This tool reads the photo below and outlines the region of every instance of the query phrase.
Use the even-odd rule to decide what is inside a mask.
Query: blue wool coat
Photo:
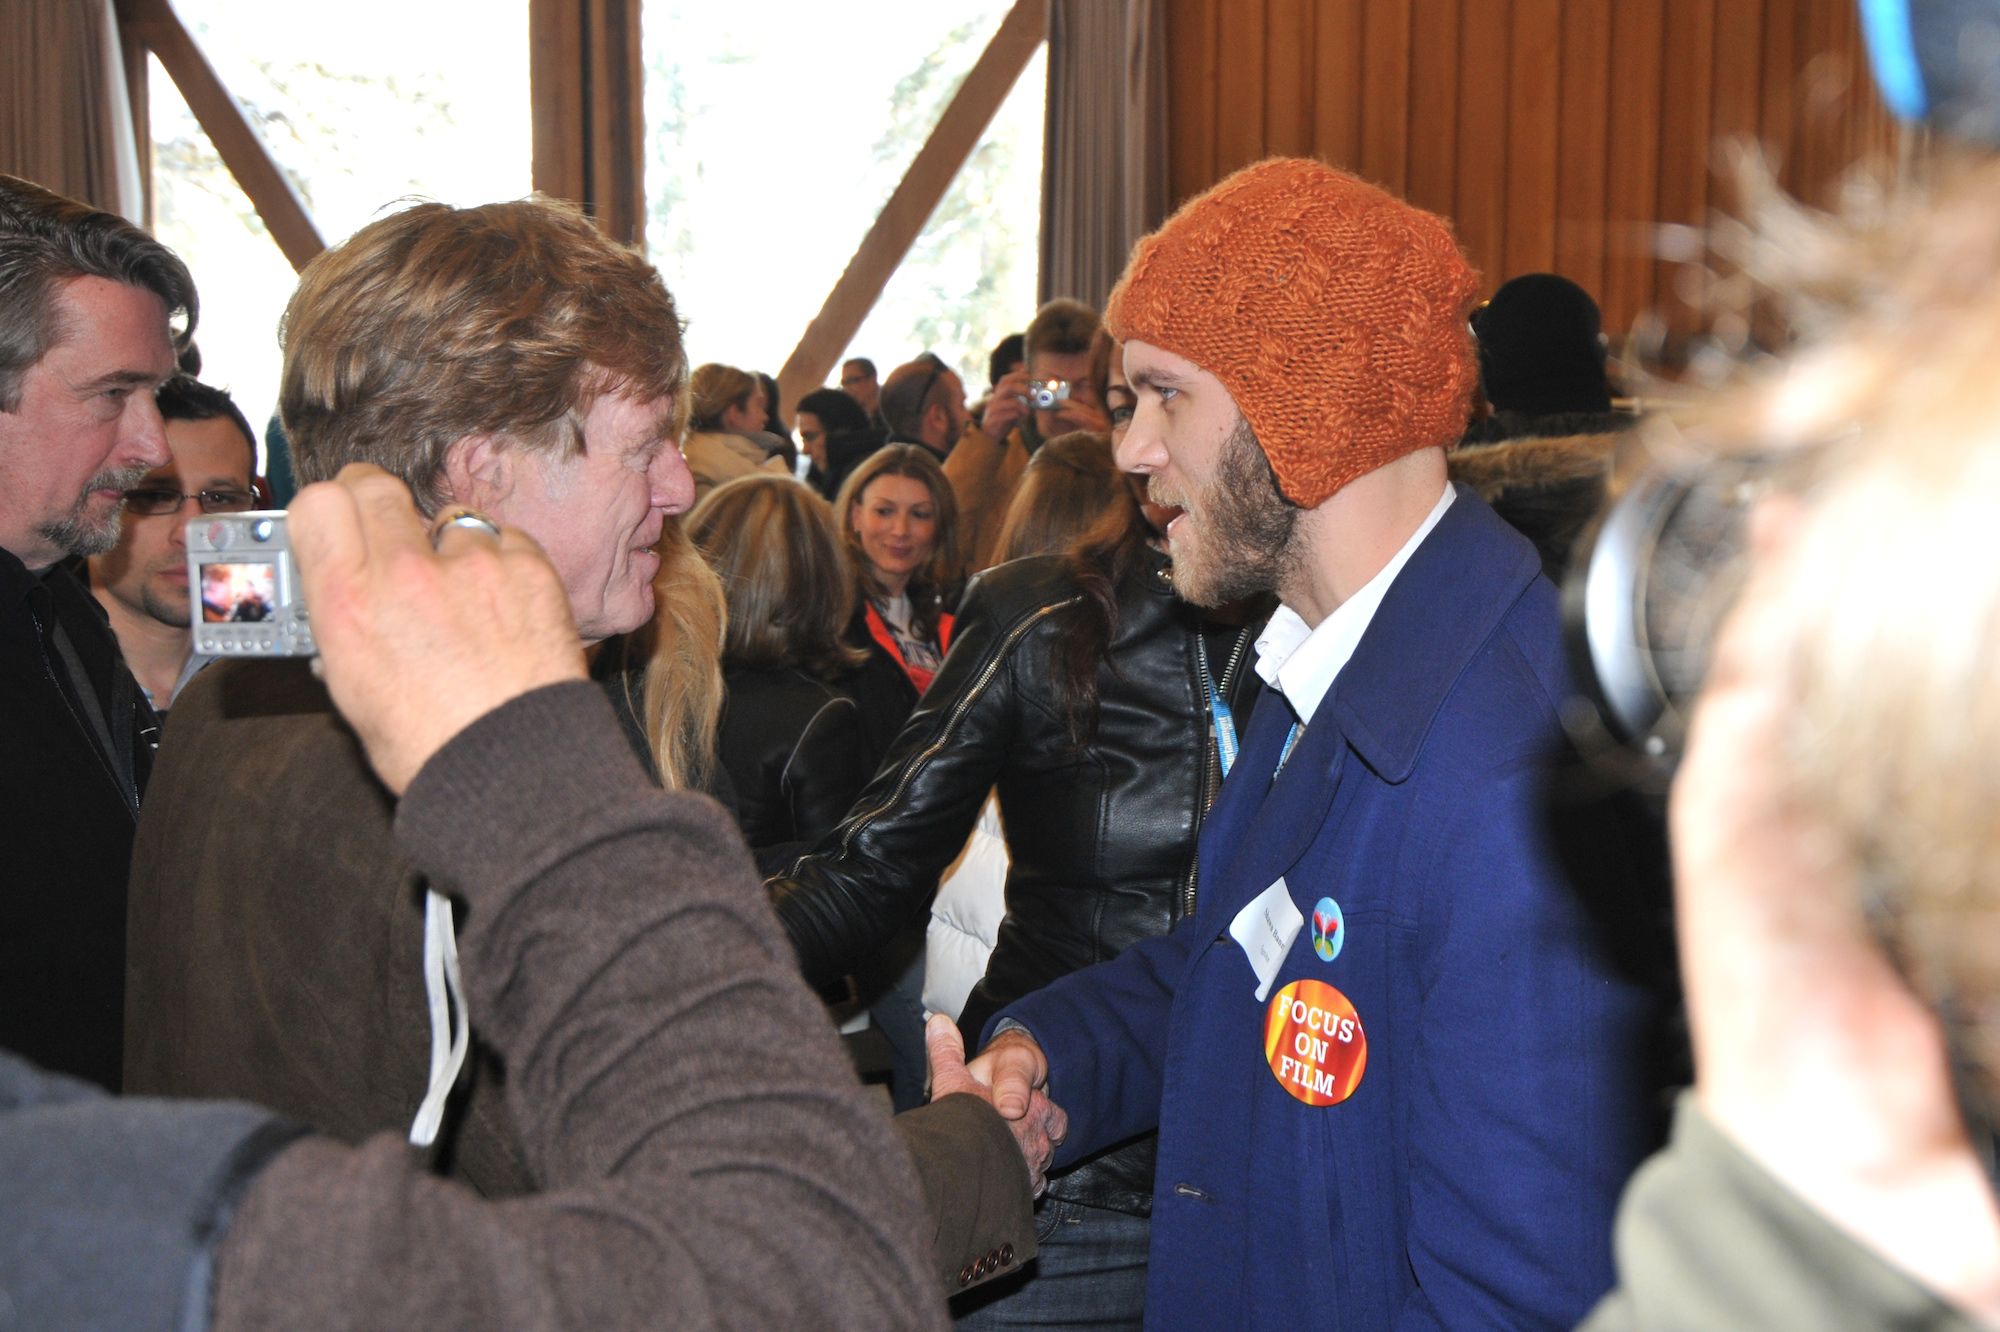
[[[1147,1311],[1148,1327],[1570,1328],[1612,1284],[1610,1237],[1616,1196],[1649,1145],[1652,1089],[1643,1051],[1653,1005],[1613,969],[1554,857],[1545,819],[1547,778],[1563,743],[1557,710],[1572,691],[1560,641],[1557,599],[1531,546],[1465,489],[1410,559],[1274,783],[1292,712],[1279,694],[1265,697],[1201,835],[1197,913],[1173,933],[1065,978],[997,1015],[1026,1025],[1050,1057],[1050,1093],[1071,1117],[1059,1164],[1157,1124],[1160,1132]],[[1359,1052],[1319,1017],[1267,1034],[1267,1016],[1288,984],[1329,985],[1350,1003],[1366,1045],[1360,1080],[1346,1100],[1313,1106],[1286,1089],[1334,1079]],[[1304,921],[1262,1002],[1248,956],[1227,931],[1241,910],[1281,878]],[[1301,1073],[1296,1050],[1333,1055]]]

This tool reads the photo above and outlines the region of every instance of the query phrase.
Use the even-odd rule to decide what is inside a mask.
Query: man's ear
[[[489,434],[463,436],[448,446],[445,453],[443,471],[446,489],[452,501],[487,512],[512,491],[514,480],[514,469],[518,462],[515,452],[500,437]]]

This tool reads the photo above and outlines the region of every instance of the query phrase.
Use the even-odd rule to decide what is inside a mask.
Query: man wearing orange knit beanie
[[[1041,1084],[1070,1117],[1060,1165],[1154,1126],[1160,1131],[1146,1318],[1148,1327],[1571,1327],[1611,1285],[1610,1229],[1617,1196],[1656,1124],[1642,1050],[1654,1005],[1607,963],[1545,830],[1545,785],[1564,744],[1557,710],[1572,691],[1560,641],[1557,598],[1530,543],[1446,477],[1445,448],[1462,433],[1477,366],[1466,320],[1478,284],[1445,223],[1346,173],[1312,161],[1272,160],[1243,170],[1192,202],[1138,246],[1106,312],[1138,401],[1119,461],[1182,514],[1168,526],[1177,588],[1204,605],[1274,589],[1283,603],[1257,644],[1267,692],[1238,745],[1227,712],[1213,719],[1229,773],[1201,833],[1194,909],[1175,931],[1055,983],[997,1016],[975,1071],[991,1080],[1005,1113]]]

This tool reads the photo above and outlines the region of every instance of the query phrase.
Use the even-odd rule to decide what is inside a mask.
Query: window
[[[175,0],[179,13],[300,194],[327,244],[335,244],[400,200],[416,196],[462,205],[523,196],[531,187],[526,0],[485,0],[474,23],[460,7],[398,0],[345,0],[337,6],[280,5],[264,0]],[[203,306],[198,332],[205,381],[229,388],[253,423],[262,425],[275,407],[279,369],[277,325],[296,278],[163,69],[155,61],[149,79],[156,233],[182,256],[195,276]]]
[[[864,6],[800,5],[779,0],[649,0],[644,13],[647,123],[648,250],[681,304],[693,365],[713,360],[774,374],[788,356],[1011,4],[1011,0],[890,0]],[[974,395],[986,381],[987,352],[1002,336],[1023,329],[1034,312],[1040,214],[1044,64],[1036,55],[846,353],[875,359],[881,373],[929,348],[959,367]]]

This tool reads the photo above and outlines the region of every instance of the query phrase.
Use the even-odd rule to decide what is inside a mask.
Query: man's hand
[[[1017,368],[1001,378],[994,386],[981,423],[981,430],[996,443],[1004,441],[1026,416],[1028,411],[1027,397],[1029,378],[1025,368]]]
[[[1023,1030],[1011,1028],[998,1034],[967,1067],[971,1075],[993,1089],[992,1101],[1004,1118],[1015,1119],[1025,1114],[1034,1093],[1045,1086],[1048,1074],[1047,1060],[1038,1043]]]
[[[1065,1139],[1067,1115],[1049,1099],[1039,1085],[1029,1092],[1023,1111],[1012,1116],[1001,1110],[1022,1152],[1029,1173],[1034,1196],[1040,1196],[1046,1186],[1045,1173],[1055,1148]],[[948,1094],[970,1094],[997,1106],[993,1090],[966,1066],[962,1037],[953,1021],[941,1014],[934,1014],[926,1023],[925,1036],[933,1100]]]
[[[517,530],[505,529],[497,540],[480,531],[448,526],[436,550],[406,486],[386,472],[369,464],[350,464],[335,480],[304,487],[289,508],[288,526],[329,692],[361,740],[376,771],[392,792],[400,795],[428,759],[461,729],[510,699],[546,684],[585,678],[576,627],[561,583],[535,542]]]

